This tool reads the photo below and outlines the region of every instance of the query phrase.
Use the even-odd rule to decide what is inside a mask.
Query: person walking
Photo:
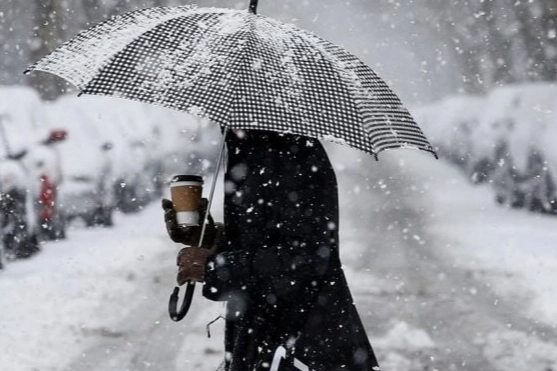
[[[338,248],[339,234],[339,218],[338,191],[335,173],[324,149],[318,140],[294,135],[254,130],[233,130],[226,137],[227,154],[224,208],[224,234],[211,250],[214,235],[203,248],[194,245],[198,232],[180,230],[177,226],[171,201],[163,200],[167,230],[173,241],[191,245],[181,251],[178,258],[180,285],[189,280],[203,282],[203,294],[208,300],[227,301],[225,337],[225,360],[219,371],[289,371],[293,370],[318,371],[378,371],[379,367],[354,303],[341,267]],[[212,219],[207,231],[215,229]]]

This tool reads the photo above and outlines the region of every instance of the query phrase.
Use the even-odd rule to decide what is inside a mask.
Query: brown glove
[[[176,213],[173,207],[172,201],[163,198],[162,205],[165,212],[164,217],[167,231],[172,241],[190,246],[180,250],[177,259],[177,264],[179,268],[177,279],[178,284],[181,285],[188,281],[195,281],[202,282],[203,280],[207,258],[211,254],[215,252],[223,229],[222,223],[215,223],[211,215],[209,214],[202,247],[198,247],[202,228],[201,226],[180,227],[177,223],[176,218]],[[208,199],[202,198],[200,206],[200,220],[203,220],[207,211]]]
[[[177,257],[178,272],[177,277],[177,282],[180,286],[189,281],[203,282],[204,279],[205,267],[208,255],[211,253],[208,249],[193,246],[191,247],[187,247],[180,250]]]
[[[177,278],[178,285],[182,285],[188,281],[204,282],[204,275],[208,256],[216,252],[223,229],[223,225],[217,222],[214,226],[214,235],[212,238],[212,245],[203,244],[203,247],[193,246],[182,248],[179,252],[177,258],[177,264],[179,268]]]

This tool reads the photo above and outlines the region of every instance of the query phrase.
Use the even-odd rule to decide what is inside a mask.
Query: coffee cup
[[[177,224],[183,227],[194,226],[198,226],[200,217],[199,214],[200,203],[202,195],[203,180],[201,176],[193,175],[176,175],[171,181],[170,185],[171,193],[171,197],[176,214]]]

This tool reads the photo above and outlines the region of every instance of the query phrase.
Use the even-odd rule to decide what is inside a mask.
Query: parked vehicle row
[[[438,148],[440,154],[461,168],[474,183],[488,182],[493,186],[496,202],[505,205],[545,213],[557,214],[557,188],[555,184],[555,177],[557,173],[557,151],[552,141],[557,137],[557,84],[527,84],[507,86],[495,89],[485,97],[469,96],[452,97],[441,102],[417,109],[415,115]]]
[[[39,249],[40,241],[66,238],[66,223],[82,219],[86,226],[111,226],[114,222],[113,215],[116,210],[125,213],[138,212],[149,202],[160,197],[168,179],[175,173],[204,173],[211,170],[211,161],[216,155],[219,128],[185,114],[167,109],[114,98],[65,96],[54,102],[42,102],[34,90],[22,87],[0,87],[0,268],[6,260],[30,256]]]
[[[62,178],[56,144],[64,140],[66,136],[64,130],[50,129],[44,126],[45,119],[42,103],[35,92],[26,88],[12,87],[0,89],[0,211],[0,227],[1,245],[4,247],[1,260],[29,256],[38,250],[38,241],[42,238],[55,238],[65,235],[64,223],[57,202],[58,194],[57,190]]]

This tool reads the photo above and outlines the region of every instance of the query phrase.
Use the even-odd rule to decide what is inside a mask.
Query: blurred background
[[[404,101],[440,155],[438,163],[420,154],[385,154],[379,163],[334,145],[327,148],[340,178],[343,258],[360,312],[384,370],[530,370],[557,370],[557,256],[555,226],[557,211],[557,65],[557,1],[551,0],[260,0],[257,13],[297,25],[346,48],[374,69]],[[174,257],[159,220],[158,200],[165,194],[168,178],[177,173],[197,173],[212,177],[220,133],[216,125],[167,109],[105,97],[78,97],[74,88],[57,77],[44,73],[22,74],[27,67],[82,30],[112,16],[138,8],[193,4],[186,0],[0,0],[0,271],[0,368],[8,370],[124,370],[171,369],[208,370],[223,356],[219,343],[205,345],[204,326],[213,312],[207,310],[177,331],[163,313]],[[196,5],[245,9],[249,1],[199,0]],[[37,296],[21,293],[31,286],[48,312],[42,320],[31,320]],[[140,325],[127,307],[129,303],[147,319]],[[61,345],[72,347],[67,355],[53,355]],[[38,352],[42,360],[22,354]]]
[[[440,98],[449,93],[484,93],[497,86],[510,83],[536,81],[552,81],[555,77],[557,50],[556,19],[557,5],[551,0],[488,0],[484,1],[430,0],[416,0],[405,2],[389,0],[357,0],[345,1],[313,0],[287,1],[261,1],[259,13],[299,25],[345,47],[359,56],[392,84],[406,103],[425,103]],[[53,99],[65,91],[65,85],[51,81],[45,76],[32,76],[25,80],[21,75],[22,67],[32,63],[81,30],[113,15],[138,8],[153,6],[184,5],[191,2],[172,0],[3,0],[0,6],[0,40],[2,44],[1,78],[2,84],[24,84],[39,88],[44,98]],[[201,6],[220,6],[244,8],[246,2],[234,1],[201,0],[195,3]]]

